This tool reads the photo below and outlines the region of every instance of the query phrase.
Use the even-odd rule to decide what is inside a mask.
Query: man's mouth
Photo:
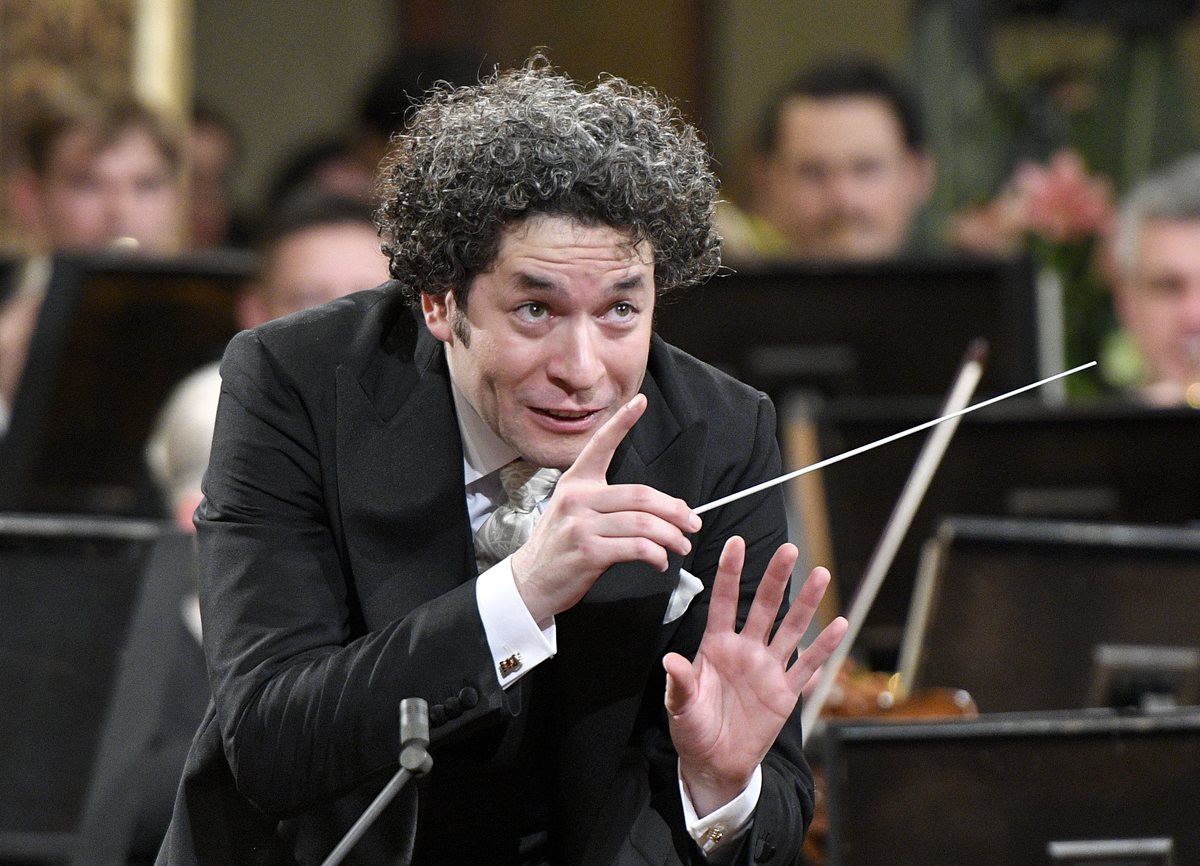
[[[534,411],[552,418],[563,420],[577,420],[588,417],[594,414],[598,410],[569,410],[542,408],[535,408]]]

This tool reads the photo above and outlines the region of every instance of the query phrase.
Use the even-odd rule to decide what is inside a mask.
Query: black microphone
[[[422,698],[405,698],[400,703],[400,769],[380,792],[331,853],[323,862],[321,866],[337,866],[409,779],[429,772],[432,766],[432,758],[428,752],[429,738],[428,705]],[[410,860],[412,847],[410,843],[409,850]],[[415,841],[415,826],[413,832]]]

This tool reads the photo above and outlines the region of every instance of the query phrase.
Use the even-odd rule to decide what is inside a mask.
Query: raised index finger
[[[642,415],[647,405],[647,398],[642,394],[637,394],[600,427],[583,448],[568,472],[574,477],[591,477],[604,481],[610,463],[616,449],[632,427]]]

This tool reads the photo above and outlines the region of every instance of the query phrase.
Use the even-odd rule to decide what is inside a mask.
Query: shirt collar
[[[481,417],[467,398],[458,387],[451,373],[451,386],[464,457],[464,484],[468,485],[495,472],[500,468],[520,456],[518,452],[496,434]]]

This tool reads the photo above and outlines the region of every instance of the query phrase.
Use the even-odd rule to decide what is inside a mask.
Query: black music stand
[[[945,520],[931,543],[916,586],[900,661],[902,680],[914,689],[937,685],[967,689],[983,713],[1200,703],[1200,528],[961,517]]]
[[[153,765],[154,742],[178,647],[181,600],[195,569],[193,539],[166,524],[110,519],[0,515],[0,706],[0,742],[0,859],[25,863],[124,864]]]
[[[1181,526],[1200,519],[1200,413],[1190,409],[1156,410],[1130,404],[1072,404],[1052,406],[1017,398],[964,416],[927,491],[863,629],[859,642],[877,668],[892,670],[908,613],[922,544],[946,515],[971,515],[1116,523],[1143,523]],[[835,576],[842,599],[851,598],[925,437],[913,435],[821,471]],[[820,407],[815,419],[821,458],[835,455],[936,417],[939,408],[936,402],[841,400]]]
[[[1172,866],[1200,862],[1200,824],[1195,817],[1195,785],[1200,776],[1200,711],[1194,709],[1158,715],[1127,715],[1104,711],[991,715],[963,721],[914,723],[830,724],[824,735],[830,833],[828,866],[866,866],[946,863],[997,866],[1016,864],[1089,864],[1095,866]]]
[[[786,392],[801,390],[827,396],[942,396],[953,379],[965,351],[975,338],[987,338],[991,354],[979,393],[1008,391],[1062,369],[1059,337],[1054,310],[1041,310],[1033,272],[1027,261],[962,258],[910,258],[869,264],[803,265],[728,273],[661,299],[656,309],[656,329],[665,340],[780,399]]]
[[[56,256],[7,434],[0,439],[0,511],[101,514],[152,518],[166,513],[146,468],[143,451],[156,417],[172,387],[190,373],[221,356],[225,345],[237,330],[236,295],[252,272],[254,257],[239,251],[156,259],[110,254]]]

